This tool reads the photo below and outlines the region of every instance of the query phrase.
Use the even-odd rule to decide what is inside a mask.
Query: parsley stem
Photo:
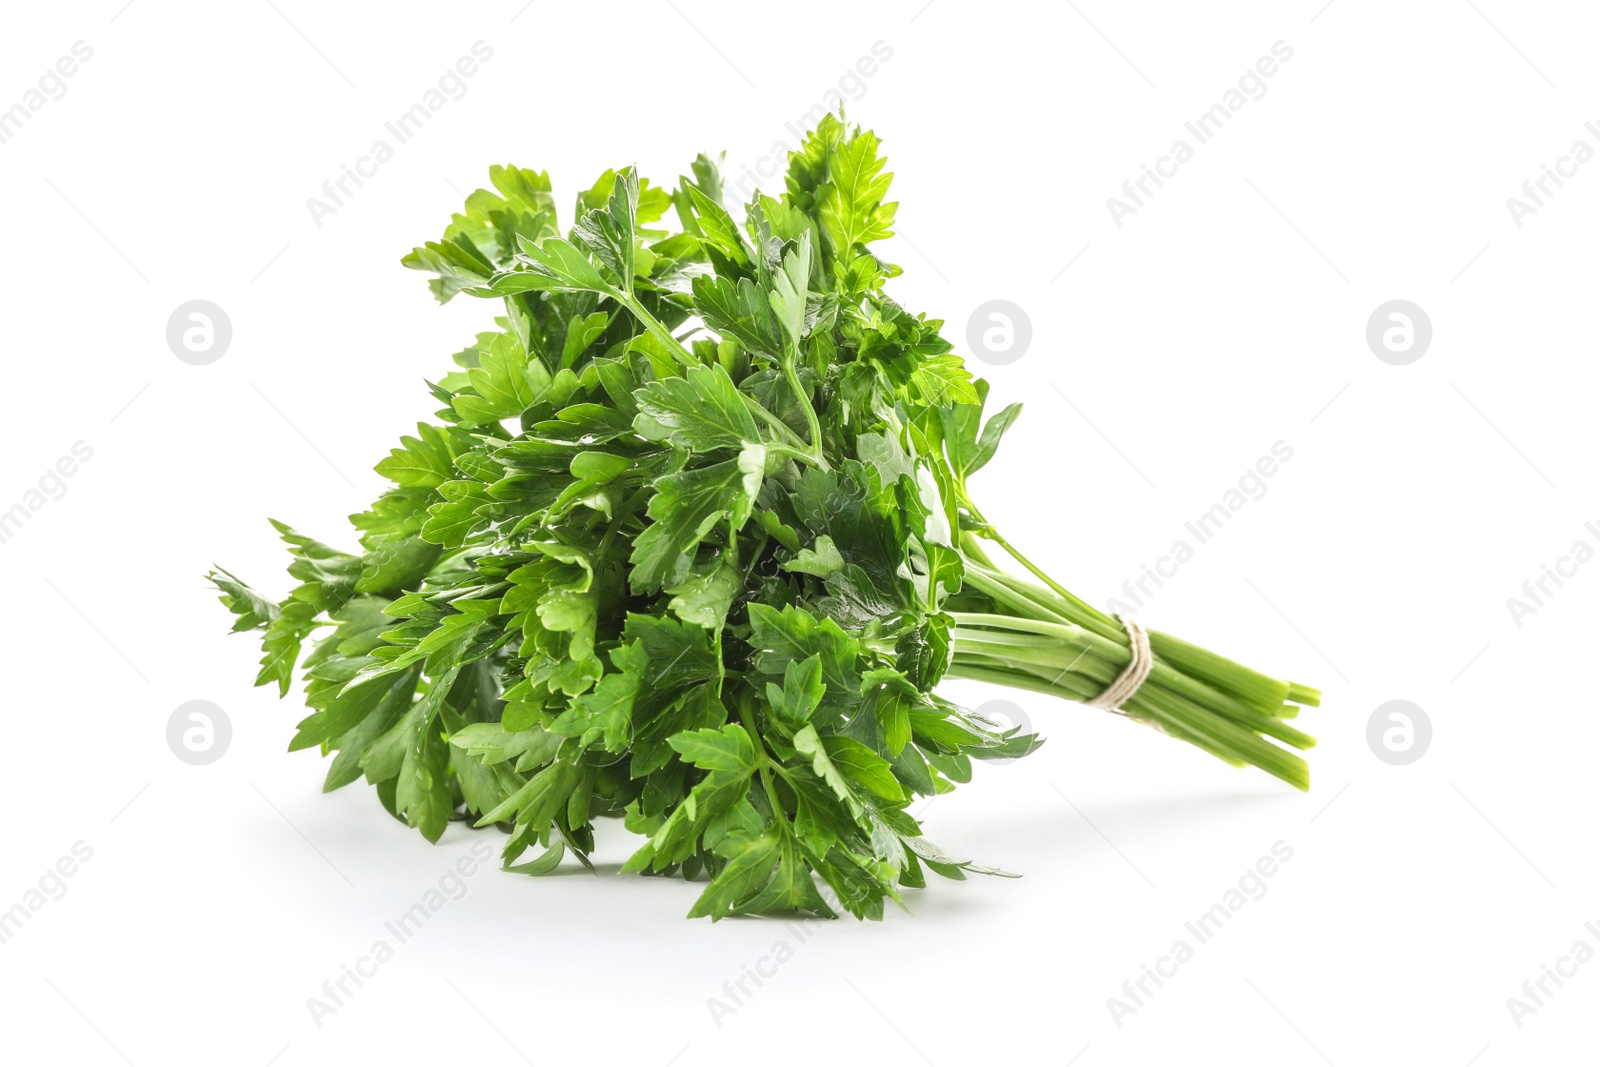
[[[822,458],[822,435],[818,417],[799,379],[792,354],[780,360],[785,377],[806,417],[809,433],[810,445],[812,452],[822,469],[827,470],[826,460]]]
[[[754,748],[757,769],[775,816],[781,826],[787,826],[787,820],[772,778],[772,766],[763,742],[751,719],[748,693],[741,693],[735,710],[740,724],[748,735]]]
[[[953,611],[955,652],[948,676],[1004,684],[1084,702],[1104,691],[1130,661],[1130,642],[1120,620],[1072,595],[1002,536],[960,488],[958,500],[976,524],[962,537],[966,586],[979,599]],[[1303,759],[1268,740],[1304,750],[1315,740],[1287,723],[1299,703],[1316,704],[1319,691],[1270,677],[1164,633],[1147,631],[1155,661],[1144,685],[1123,705],[1122,712],[1235,764],[1252,764],[1301,789],[1308,788],[1309,774]],[[981,540],[997,545],[1043,585],[1003,571],[984,551]]]
[[[1075,623],[1125,647],[1127,639],[1120,622],[1067,592],[1000,535],[963,496],[962,504],[983,527],[976,535],[1000,545],[1050,588],[1044,589],[1004,572],[989,562],[971,533],[964,538],[963,549],[969,560],[968,573],[974,585],[1032,618],[1042,611],[1047,620]],[[1321,699],[1319,691],[1268,676],[1218,654],[1162,632],[1149,631],[1152,648],[1158,656],[1185,673],[1235,695],[1260,711],[1277,714],[1287,700],[1303,697],[1313,707]]]
[[[826,459],[806,449],[777,444],[767,444],[769,451],[792,458],[824,471],[828,471],[832,469]]]
[[[657,319],[645,309],[640,301],[630,293],[618,290],[612,294],[615,299],[626,307],[651,335],[657,339],[678,362],[687,367],[702,365],[700,361]]]
[[[1059,584],[1012,545],[985,519],[967,495],[962,491],[961,503],[982,526],[981,536],[999,545],[1019,563],[1060,597],[1076,608],[1081,614],[1094,619],[1103,625],[1112,624],[1110,618],[1079,599]]]
[[[1125,703],[1121,712],[1237,765],[1253,765],[1302,790],[1309,787],[1309,771],[1304,759],[1272,744],[1247,726],[1210,713],[1204,707],[1156,687],[1147,686]],[[958,652],[947,676],[993,683],[1056,696],[1080,702],[1090,698],[1103,687],[1069,671],[1057,671],[1053,665],[1024,670],[1004,660]]]
[[[755,568],[759,563],[770,540],[770,536],[765,528],[758,525],[756,529],[759,539],[751,553],[745,568],[745,581],[747,585]]]
[[[824,455],[818,450],[809,448],[791,428],[752,396],[740,392],[751,413],[769,424],[784,441],[778,444],[768,443],[769,449],[802,461],[826,471],[831,469]]]

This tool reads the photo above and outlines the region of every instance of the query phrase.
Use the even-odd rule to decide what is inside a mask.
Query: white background
[[[347,4],[103,2],[10,5],[0,46],[0,108],[13,104],[79,39],[94,54],[0,151],[7,388],[0,510],[15,504],[81,439],[94,454],[0,551],[7,695],[0,909],[18,902],[78,840],[94,853],[0,950],[0,1043],[9,1062],[289,1065],[364,1062],[882,1063],[1568,1064],[1591,1058],[1600,963],[1585,965],[1518,1028],[1505,1002],[1600,922],[1592,782],[1597,733],[1591,677],[1600,564],[1584,567],[1518,627],[1505,603],[1600,520],[1594,486],[1594,259],[1600,162],[1584,167],[1519,229],[1505,203],[1600,119],[1594,12],[1582,5],[1350,0],[1213,4],[855,3]],[[848,89],[848,113],[883,136],[900,202],[894,294],[961,344],[972,309],[999,297],[1027,310],[1034,339],[1021,360],[987,370],[998,401],[1026,400],[1025,414],[978,488],[990,516],[1073,590],[1104,604],[1281,439],[1294,457],[1139,613],[1140,620],[1326,691],[1300,723],[1320,738],[1309,796],[1103,714],[1036,696],[1014,696],[1050,743],[926,808],[935,841],[1026,877],[935,884],[879,925],[843,920],[803,936],[779,921],[686,922],[695,885],[572,871],[540,881],[483,871],[320,1027],[306,1006],[471,847],[459,824],[434,848],[387,817],[361,784],[324,798],[316,753],[283,754],[300,706],[249,685],[257,655],[201,581],[213,561],[279,595],[284,557],[265,516],[349,546],[346,519],[382,490],[370,465],[435,404],[423,388],[495,310],[467,297],[441,309],[398,257],[438,232],[493,162],[549,169],[564,206],[605,167],[631,164],[668,185],[699,151],[726,149],[732,184],[881,41],[893,55]],[[305,205],[479,39],[494,57],[320,229]],[[1294,56],[1143,208],[1116,227],[1105,205],[1281,39]],[[1280,840],[1294,857],[1136,1013],[1115,1022],[1107,1005]],[[1381,363],[1364,341],[1368,315],[1396,297],[1417,302],[1433,321],[1432,347],[1407,367]],[[1407,767],[1381,763],[1366,744],[1368,716],[1389,699],[1413,700],[1432,719],[1432,747]],[[180,363],[163,336],[173,308],[200,297],[226,309],[234,340],[214,365]],[[225,708],[233,744],[217,763],[193,768],[167,750],[167,717],[191,698]],[[720,1027],[706,1004],[782,941],[795,951]],[[613,825],[596,858],[615,867],[633,844]],[[975,706],[1002,692],[950,684],[948,694]]]

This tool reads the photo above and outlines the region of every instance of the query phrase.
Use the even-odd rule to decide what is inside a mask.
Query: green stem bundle
[[[1069,593],[996,532],[969,501],[962,502],[981,530],[962,535],[968,589],[958,598],[963,610],[951,611],[956,623],[954,660],[947,676],[1000,684],[1083,702],[1100,695],[1121,673],[1132,657],[1130,638],[1119,621]],[[1314,747],[1315,739],[1288,724],[1302,705],[1315,706],[1321,701],[1319,690],[1273,678],[1157,630],[1148,634],[1155,662],[1145,683],[1119,710],[1126,715],[1193,744],[1236,766],[1253,765],[1304,791],[1310,785],[1306,761],[1267,740],[1271,738],[1300,751]],[[997,545],[1046,585],[1041,586],[1001,570],[983,549],[983,539]]]

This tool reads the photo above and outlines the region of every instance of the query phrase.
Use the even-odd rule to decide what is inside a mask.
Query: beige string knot
[[[1130,660],[1119,676],[1100,694],[1086,703],[1091,706],[1113,711],[1120,711],[1121,705],[1133,697],[1148,677],[1154,665],[1147,632],[1133,620],[1116,616],[1129,637],[1130,645]]]

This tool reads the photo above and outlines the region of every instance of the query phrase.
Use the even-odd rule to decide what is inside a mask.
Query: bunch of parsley
[[[240,630],[261,630],[264,654],[257,682],[287,692],[298,667],[309,711],[289,747],[333,753],[326,790],[366,778],[387,810],[436,841],[452,817],[505,828],[507,869],[534,874],[552,870],[568,851],[587,865],[596,817],[619,816],[646,840],[623,869],[707,879],[691,917],[788,910],[834,915],[818,881],[854,916],[874,918],[930,870],[953,879],[981,869],[928,843],[908,804],[970,780],[971,760],[1026,755],[1040,741],[987,721],[934,693],[941,678],[980,679],[1084,701],[1107,688],[1131,657],[1122,625],[1063,590],[1004,540],[972,502],[967,483],[994,455],[1019,406],[982,420],[986,384],[972,380],[935,320],[903,310],[884,290],[899,270],[867,249],[890,234],[895,210],[877,137],[828,116],[792,155],[782,197],[755,196],[736,219],[724,204],[717,167],[703,155],[671,191],[611,170],[578,198],[575,226],[563,235],[546,173],[497,166],[439,239],[407,255],[442,303],[461,293],[503,301],[504,313],[431,389],[441,408],[376,466],[395,486],[353,519],[362,551],[345,553],[278,523],[298,586],[274,604],[223,570],[211,575]],[[1122,712],[1237,764],[1253,764],[1304,789],[1305,762],[1284,748],[1313,744],[1285,721],[1318,695],[1158,633],[1155,670]],[[1002,570],[988,551],[1010,555],[1033,579]]]

